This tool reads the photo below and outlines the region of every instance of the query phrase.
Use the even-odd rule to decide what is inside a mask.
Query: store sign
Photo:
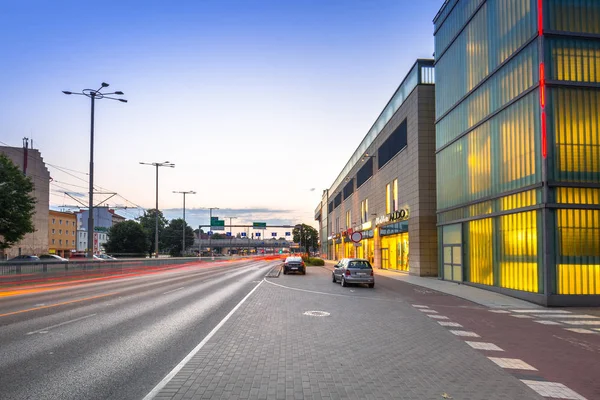
[[[397,211],[384,215],[377,217],[375,221],[376,225],[381,225],[389,222],[393,222],[407,220],[409,217],[409,213],[408,208],[404,209],[401,209]]]

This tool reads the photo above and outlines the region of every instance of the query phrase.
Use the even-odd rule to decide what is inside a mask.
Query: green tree
[[[144,215],[138,218],[140,224],[146,233],[149,243],[147,251],[150,256],[154,253],[155,245],[156,209],[150,209],[144,213]],[[158,222],[159,244],[159,252],[164,250],[160,248],[161,242],[160,238],[163,233],[168,221],[163,215],[159,209],[158,214]]]
[[[149,240],[146,232],[140,223],[132,220],[129,220],[118,223],[110,228],[107,233],[108,239],[104,246],[106,252],[113,255],[129,256],[134,257],[139,257],[143,256],[147,253],[149,245]]]
[[[33,188],[33,184],[30,178],[24,175],[14,163],[9,158],[0,153],[0,253],[9,248],[23,238],[26,233],[34,232],[33,217],[36,201],[32,194]]]
[[[191,248],[194,244],[194,233],[192,228],[180,218],[171,220],[164,230],[164,231],[159,240],[159,246],[172,256],[177,256],[182,255],[183,224],[185,223],[185,244],[186,248]]]
[[[211,238],[217,240],[222,239],[226,239],[229,237],[224,234],[217,233],[213,233]]]
[[[294,227],[292,233],[293,237],[293,241],[300,244],[300,247],[304,247],[305,251],[309,253],[311,247],[314,248],[318,242],[318,233],[316,229],[309,225],[305,224],[299,224]]]

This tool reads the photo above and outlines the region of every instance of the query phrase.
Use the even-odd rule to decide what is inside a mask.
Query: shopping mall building
[[[415,275],[434,276],[438,274],[437,255],[435,187],[435,148],[434,101],[435,93],[433,67],[433,60],[417,60],[356,150],[329,189],[324,191],[322,200],[315,210],[315,217],[320,223],[321,250],[330,259],[340,259],[346,257],[368,258],[376,268],[408,271]],[[358,243],[352,241],[353,232],[360,232]]]
[[[580,0],[514,0],[510,1],[447,0],[434,20],[436,89],[435,120],[436,127],[437,213],[440,277],[446,280],[459,281],[548,305],[600,305],[600,1]]]

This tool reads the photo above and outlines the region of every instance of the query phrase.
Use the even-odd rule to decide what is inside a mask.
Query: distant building
[[[57,255],[62,257],[69,258],[72,251],[75,251],[77,247],[76,243],[77,239],[77,224],[76,215],[73,213],[50,210],[49,212],[48,225],[48,240],[49,246],[48,253]]]
[[[0,146],[0,153],[4,154],[10,159],[24,172],[26,176],[30,177],[34,185],[33,195],[36,201],[35,213],[33,217],[34,232],[25,235],[23,239],[12,247],[4,251],[4,255],[0,253],[0,259],[4,257],[10,258],[22,254],[29,254],[38,255],[48,252],[48,230],[49,190],[50,174],[44,162],[40,152],[37,149],[29,148],[29,142],[26,140],[22,148],[16,147],[8,147]]]
[[[94,218],[94,254],[99,254],[104,253],[104,249],[103,244],[107,243],[108,237],[107,232],[109,228],[116,224],[127,219],[117,214],[116,214],[114,210],[107,207],[95,207],[93,212]],[[87,250],[88,218],[89,214],[89,210],[82,210],[76,214],[77,216],[77,224],[78,228],[77,233],[77,251],[84,252]]]

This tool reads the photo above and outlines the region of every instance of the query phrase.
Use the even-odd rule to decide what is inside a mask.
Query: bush
[[[308,258],[308,265],[315,266],[324,266],[325,264],[323,259],[319,258]]]

